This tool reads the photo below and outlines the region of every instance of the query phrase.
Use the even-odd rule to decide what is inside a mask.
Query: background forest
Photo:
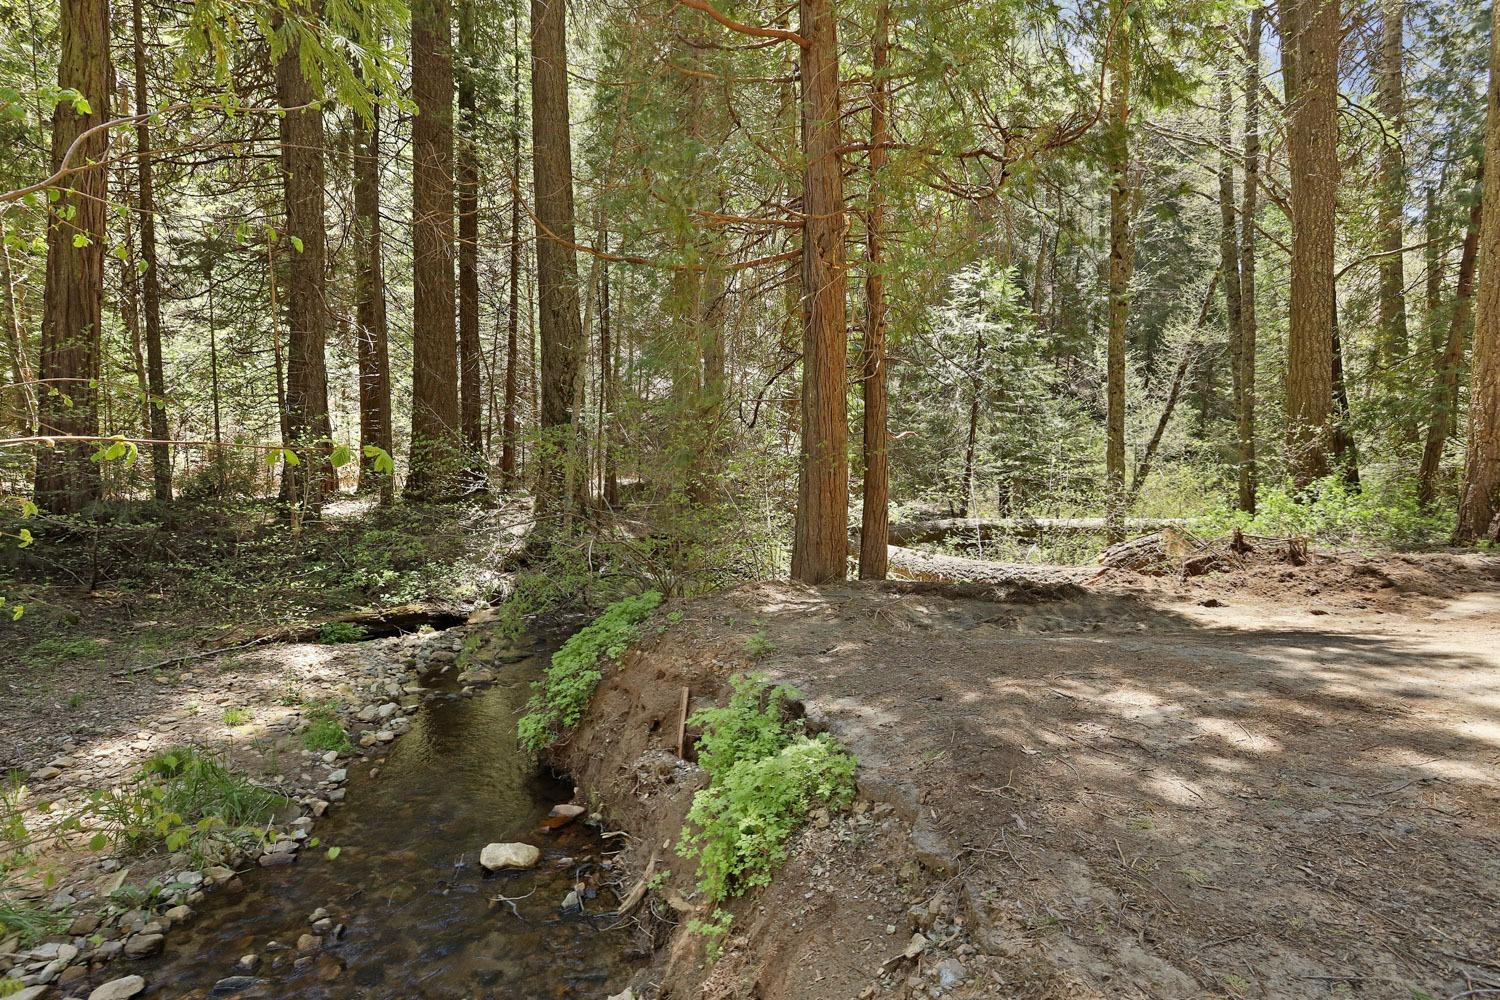
[[[737,572],[843,576],[848,518],[879,541],[891,516],[1106,516],[1116,538],[1127,515],[1202,518],[1202,524],[1412,542],[1447,540],[1469,482],[1461,539],[1487,535],[1497,479],[1493,406],[1470,393],[1474,290],[1498,284],[1482,250],[1480,200],[1491,12],[1476,0],[1285,0],[1266,8],[1221,0],[1066,3],[803,0],[798,8],[702,1],[398,0],[0,0],[0,280],[8,375],[0,471],[21,545],[91,524],[152,521],[152,501],[271,499],[297,531],[339,490],[438,502],[523,486],[536,493],[542,522],[562,529],[623,507],[666,559],[735,562]],[[866,549],[861,574],[885,575],[884,554]],[[1009,554],[1054,559],[1068,552],[1015,545]],[[1480,330],[1498,319],[1480,296]]]

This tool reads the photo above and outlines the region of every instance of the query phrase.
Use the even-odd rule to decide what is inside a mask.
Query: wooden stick
[[[679,757],[685,759],[685,741],[690,695],[689,688],[683,687],[681,692],[680,709],[680,719],[677,734],[676,752]]]

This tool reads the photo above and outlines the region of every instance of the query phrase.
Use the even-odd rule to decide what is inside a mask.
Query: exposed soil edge
[[[722,622],[714,620],[715,603],[710,599],[681,606],[683,620],[643,640],[606,671],[584,718],[567,740],[548,753],[551,766],[572,776],[593,813],[630,836],[628,849],[615,860],[630,872],[629,885],[651,870],[658,876],[640,914],[644,931],[656,948],[651,962],[631,983],[635,996],[668,998],[752,996],[765,1000],[788,996],[799,943],[773,911],[769,920],[763,900],[801,892],[802,885],[787,885],[801,853],[801,836],[793,838],[787,861],[770,886],[725,906],[736,917],[727,955],[716,966],[706,961],[704,937],[688,928],[689,921],[709,916],[694,894],[695,862],[676,853],[693,796],[708,780],[694,762],[689,732],[684,760],[676,754],[684,686],[690,690],[687,715],[728,699],[730,677],[756,672],[756,663],[733,643]],[[916,876],[918,898],[934,897],[959,870],[960,852],[948,838],[924,817],[913,791],[877,777],[878,768],[860,766],[856,810],[894,818],[900,844],[885,849],[882,856],[906,858],[905,874]],[[979,927],[984,908],[958,894],[970,927]],[[808,728],[841,736],[838,725],[811,713]],[[967,596],[1001,600],[1007,595],[992,588],[959,587]],[[900,592],[948,590],[941,585],[902,583],[887,585]],[[907,930],[904,919],[891,947],[899,954]]]

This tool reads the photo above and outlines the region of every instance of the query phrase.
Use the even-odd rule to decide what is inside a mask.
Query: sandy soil
[[[1321,555],[1305,566],[1265,564],[1188,581],[1112,572],[1082,588],[1059,583],[1002,588],[986,598],[924,585],[752,586],[685,606],[685,619],[635,654],[602,687],[590,720],[566,751],[570,767],[637,836],[636,863],[653,854],[675,874],[663,917],[691,916],[690,865],[665,849],[700,776],[671,758],[682,686],[701,704],[720,696],[728,674],[754,669],[804,690],[810,717],[835,731],[860,757],[862,797],[854,812],[808,828],[776,883],[754,900],[740,901],[728,953],[712,968],[685,936],[641,983],[671,997],[842,998],[885,996],[1020,997],[1358,997],[1415,1000],[1488,995],[1500,981],[1500,561],[1475,554],[1369,558]]]

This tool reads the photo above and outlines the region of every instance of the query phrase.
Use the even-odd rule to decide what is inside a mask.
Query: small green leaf
[[[304,249],[304,244],[300,237],[294,235],[294,236],[289,237],[291,243],[296,252],[302,253]]]
[[[108,839],[104,833],[97,833],[91,839],[89,843],[89,849],[96,852],[102,850],[107,845]]]
[[[333,846],[328,849],[326,853],[326,858],[331,861],[337,859],[341,853],[341,848],[337,846]]]
[[[333,449],[330,455],[330,463],[336,468],[340,468],[348,464],[352,459],[352,454],[350,448],[345,445],[339,445]]]
[[[80,233],[76,233],[73,237],[73,248],[83,248],[88,246],[91,242],[87,235]]]
[[[31,532],[25,528],[21,528],[18,533],[19,543],[17,547],[24,548],[32,544],[34,540]]]

